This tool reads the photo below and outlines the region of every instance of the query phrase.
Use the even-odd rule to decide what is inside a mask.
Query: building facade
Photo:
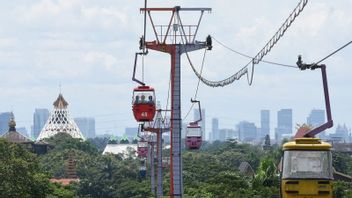
[[[74,120],[76,123],[78,127],[86,138],[94,138],[96,136],[95,119],[96,118],[88,117],[77,117],[79,118],[74,118]]]
[[[241,122],[237,124],[237,130],[239,135],[239,139],[244,142],[248,142],[256,140],[258,136],[257,135],[257,128],[255,124],[247,121],[241,121]]]
[[[5,134],[8,130],[8,124],[10,120],[12,117],[12,113],[10,112],[2,112],[4,113],[0,113],[0,135],[1,135]]]
[[[277,127],[275,130],[275,138],[277,141],[281,141],[283,138],[284,137],[292,136],[292,109],[281,109],[277,114]]]
[[[307,118],[307,124],[315,128],[325,123],[325,110],[313,109],[310,113],[308,117]],[[325,131],[317,135],[319,136],[317,137],[324,138],[326,137]]]
[[[259,138],[263,138],[267,135],[271,136],[270,135],[270,111],[268,110],[261,110],[260,114],[261,116],[261,127],[259,135]]]
[[[220,140],[219,135],[219,122],[218,118],[213,118],[212,121],[212,131],[210,137],[212,142],[213,141]]]
[[[125,130],[124,136],[125,136],[130,139],[130,138],[134,138],[137,137],[138,133],[138,127],[126,127]]]
[[[35,111],[33,115],[33,125],[31,133],[31,136],[36,139],[39,135],[45,124],[49,117],[49,113],[50,114],[48,109],[40,108],[36,108]]]

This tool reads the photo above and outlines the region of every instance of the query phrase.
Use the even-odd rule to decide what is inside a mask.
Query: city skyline
[[[0,33],[0,69],[2,74],[2,96],[0,100],[0,112],[14,112],[19,126],[25,126],[29,132],[35,107],[51,109],[52,100],[56,97],[62,84],[62,91],[70,102],[71,117],[95,117],[98,134],[111,133],[122,134],[125,127],[137,127],[131,111],[131,100],[132,90],[136,85],[131,80],[132,65],[135,51],[138,51],[138,40],[143,30],[143,15],[139,13],[139,8],[143,6],[141,2],[121,0],[117,2],[85,1],[60,1],[46,0],[21,2],[16,0],[2,3],[0,22],[2,29]],[[233,127],[235,121],[250,120],[259,126],[258,109],[269,109],[273,112],[285,107],[294,108],[293,123],[305,123],[308,112],[313,108],[322,109],[324,106],[320,73],[315,71],[306,71],[302,72],[297,69],[286,68],[260,63],[256,68],[253,85],[249,87],[244,79],[228,87],[212,89],[200,83],[198,97],[206,111],[208,118],[218,117],[221,124],[228,128]],[[181,0],[177,2],[156,0],[150,2],[149,6],[161,7],[186,6],[212,7],[213,12],[204,17],[198,40],[203,40],[209,34],[233,48],[253,56],[258,52],[282,23],[297,2],[276,2],[272,4],[258,0],[238,2],[229,0],[219,1],[191,1]],[[305,10],[271,51],[265,59],[292,65],[296,63],[298,54],[302,54],[304,62],[315,62],[349,41],[352,30],[352,19],[348,18],[352,2],[348,0],[334,2],[323,0],[309,2]],[[331,100],[332,115],[335,122],[352,126],[350,117],[352,96],[348,91],[352,82],[348,75],[352,70],[348,63],[352,50],[349,46],[326,61]],[[249,60],[231,53],[213,40],[213,50],[207,53],[204,69],[204,77],[215,80],[222,79],[235,72]],[[157,100],[165,107],[168,87],[169,58],[151,50],[145,61],[145,81],[156,89]],[[198,80],[189,67],[187,59],[182,57],[182,116],[188,112],[190,98],[194,96]],[[202,52],[190,54],[196,66],[200,67]],[[210,118],[206,123],[206,134],[210,131]],[[148,25],[147,35],[150,40],[152,31]],[[192,121],[190,117],[183,122]]]

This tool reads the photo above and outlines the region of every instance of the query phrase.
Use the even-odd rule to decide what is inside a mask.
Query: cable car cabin
[[[170,164],[170,157],[163,157],[162,160],[162,167],[164,168],[168,168]]]
[[[139,173],[141,178],[141,179],[145,179],[146,177],[146,167],[140,167]]]
[[[133,90],[133,97],[132,108],[135,119],[139,122],[148,122],[153,120],[155,115],[156,110],[155,99],[155,93],[154,89],[148,86],[139,86]]]
[[[146,167],[145,162],[146,164],[145,160],[142,160],[140,164],[139,172],[140,176],[141,179],[145,179],[146,177]]]
[[[139,141],[137,145],[137,150],[138,156],[144,158],[142,157],[147,157],[148,153],[148,142],[146,141]]]
[[[201,128],[198,124],[198,123],[191,122],[187,127],[186,132],[186,137],[185,142],[187,150],[188,149],[198,149],[201,147],[202,141],[202,132]]]
[[[283,198],[332,198],[332,186],[333,174],[331,150],[331,145],[316,138],[296,138],[295,141],[289,142],[284,144],[283,147],[284,154],[282,164],[281,194]]]

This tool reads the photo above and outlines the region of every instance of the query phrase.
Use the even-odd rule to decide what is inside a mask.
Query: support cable
[[[168,88],[167,97],[165,111],[164,118],[162,118],[162,122],[164,123],[166,119],[168,106],[169,106],[170,95],[171,87],[171,82],[172,74],[171,69],[170,67],[170,72],[169,79]]]
[[[243,75],[247,74],[247,80],[249,85],[251,85],[253,81],[255,65],[262,61],[263,57],[268,54],[277,42],[282,38],[284,34],[291,25],[304,9],[308,2],[308,0],[301,0],[293,11],[281,26],[279,29],[264,47],[258,52],[256,56],[253,57],[251,61],[244,66],[237,72],[227,78],[223,80],[217,81],[212,81],[205,78],[199,73],[197,71],[191,61],[189,54],[186,51],[186,55],[190,65],[191,65],[192,69],[196,75],[202,82],[208,86],[213,87],[223,87],[233,83],[235,81],[240,79]],[[248,66],[251,65],[252,69],[251,74],[249,74]]]
[[[254,59],[254,57],[248,55],[238,51],[226,45],[222,42],[218,40],[213,36],[211,36],[213,40],[217,42],[217,43],[230,51],[231,51],[239,55],[250,59]],[[273,61],[261,60],[260,62],[266,63],[274,65],[286,67],[297,68],[297,66],[293,65],[286,64],[274,62]]]
[[[202,59],[202,63],[200,71],[201,76],[202,74],[205,61],[206,51],[208,50],[204,50],[203,58]],[[194,100],[198,99],[197,98],[199,88],[200,82],[200,77],[198,80],[197,86],[195,91]],[[183,120],[185,120],[188,116],[193,108],[195,103],[192,103],[187,113],[184,117]]]
[[[313,64],[313,66],[317,65],[329,58],[334,55],[338,52],[340,51],[351,44],[352,42],[352,40],[348,42],[347,43],[336,50],[320,60],[316,63]]]

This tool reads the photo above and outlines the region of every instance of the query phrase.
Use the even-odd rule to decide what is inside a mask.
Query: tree
[[[265,139],[263,147],[264,150],[269,150],[271,148],[270,137],[268,134],[265,136]]]
[[[0,197],[4,197],[39,198],[43,198],[47,196],[51,191],[49,184],[49,179],[48,175],[40,171],[38,164],[38,160],[36,156],[28,151],[18,144],[9,143],[1,138],[0,140]]]

